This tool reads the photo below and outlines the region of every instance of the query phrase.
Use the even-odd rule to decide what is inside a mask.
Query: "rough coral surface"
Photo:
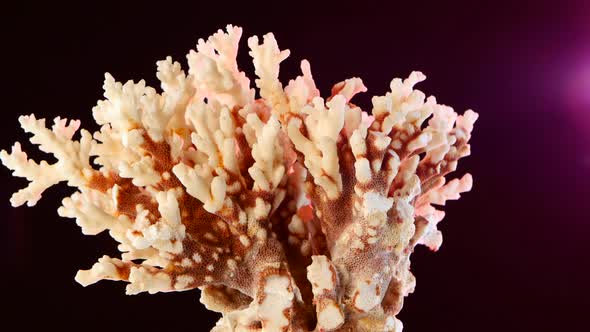
[[[96,133],[81,130],[79,140],[72,139],[81,122],[56,118],[51,128],[33,115],[18,118],[23,129],[32,134],[31,142],[58,160],[53,164],[31,161],[16,142],[10,153],[0,152],[1,162],[17,176],[26,178],[30,185],[11,196],[12,206],[35,205],[45,189],[63,181],[79,190],[63,200],[58,215],[75,219],[84,234],[94,235],[107,230],[122,253],[120,258],[104,256],[89,269],[79,271],[75,280],[85,286],[104,279],[125,281],[127,294],[166,292],[201,289],[201,302],[209,309],[223,314],[212,331],[402,331],[402,323],[396,318],[405,297],[414,290],[415,280],[410,270],[410,254],[418,243],[437,251],[443,240],[437,225],[445,215],[437,207],[471,189],[472,181],[470,174],[448,181],[444,177],[456,169],[458,160],[470,154],[469,138],[478,115],[469,109],[462,116],[413,87],[426,76],[414,71],[406,80],[394,79],[387,94],[373,97],[371,115],[350,102],[354,95],[367,90],[358,77],[335,84],[330,97],[323,99],[315,85],[308,61],[301,61],[302,74],[283,87],[278,78],[280,64],[290,53],[279,49],[273,34],[247,39],[257,78],[258,100],[247,76],[237,67],[236,58],[242,29],[231,25],[205,40],[199,40],[195,51],[188,53],[188,75],[170,57],[157,63],[157,76],[161,83],[161,93],[141,82],[117,83],[111,75],[105,74],[104,97],[93,109],[94,120],[102,127]]]

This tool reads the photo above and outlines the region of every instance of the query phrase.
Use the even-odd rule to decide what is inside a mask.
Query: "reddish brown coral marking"
[[[313,214],[313,208],[311,204],[310,204],[300,208],[297,212],[298,217],[303,221],[308,221],[312,219],[314,215]]]
[[[141,147],[152,159],[154,163],[154,170],[161,174],[166,172],[170,175],[166,180],[163,176],[158,184],[154,185],[155,189],[162,191],[181,186],[181,183],[175,175],[173,174],[172,169],[175,164],[175,160],[172,160],[171,152],[171,148],[166,141],[158,142],[153,141],[149,135],[144,131],[143,136],[144,141]]]
[[[112,188],[117,181],[118,176],[114,173],[110,173],[109,176],[105,176],[102,172],[96,171],[92,173],[92,175],[88,181],[87,186],[92,189],[105,193],[108,189]]]
[[[133,221],[137,215],[137,211],[136,209],[137,205],[141,205],[150,212],[148,216],[153,222],[161,217],[157,203],[153,197],[141,187],[133,185],[132,180],[127,178],[120,178],[120,180],[116,183],[119,188],[116,198],[118,210],[117,209],[117,214],[122,214],[127,216]]]
[[[360,294],[360,291],[358,290],[356,290],[352,298],[352,303],[356,303],[357,299]],[[354,308],[359,311],[364,312],[363,310],[358,308],[355,306]]]
[[[335,289],[337,288],[339,283],[338,282],[338,278],[337,273],[333,264],[330,264],[329,267],[332,276],[331,277],[332,285],[336,286],[333,288]]]
[[[394,277],[390,282],[382,300],[381,305],[385,313],[389,315],[396,315],[400,312],[403,305],[404,296],[403,296],[401,287],[402,285],[400,281]]]
[[[315,185],[308,175],[306,190],[312,201],[315,203],[314,208],[321,212],[321,219],[319,222],[321,226],[321,230],[326,239],[327,249],[331,247],[340,236],[343,230],[343,225],[349,225],[353,217],[350,213],[353,207],[353,197],[355,197],[353,187],[356,181],[353,164],[354,157],[349,146],[339,148],[338,152],[340,169],[342,181],[342,192],[339,197],[333,200],[328,199],[326,194],[321,187]],[[327,253],[316,253],[319,254],[325,254],[329,257]]]

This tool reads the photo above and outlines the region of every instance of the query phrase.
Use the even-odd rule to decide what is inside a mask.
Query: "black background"
[[[400,317],[409,331],[587,331],[590,293],[590,143],[590,1],[439,2],[425,3],[410,1],[335,3],[287,1],[271,5],[217,1],[176,4],[166,1],[157,5],[142,3],[121,5],[104,3],[67,5],[25,3],[2,10],[2,99],[0,147],[6,149],[17,139],[37,161],[43,156],[31,146],[18,126],[17,115],[34,113],[49,120],[58,115],[82,119],[82,126],[96,131],[90,109],[102,95],[103,72],[109,71],[119,81],[146,79],[148,85],[157,86],[155,61],[170,55],[186,67],[185,55],[201,39],[230,23],[244,27],[239,64],[252,77],[253,69],[246,51],[246,37],[273,31],[281,48],[291,49],[291,57],[282,64],[281,78],[284,84],[299,73],[299,60],[307,58],[323,96],[328,95],[332,84],[353,76],[361,76],[369,90],[354,101],[368,110],[371,95],[385,93],[392,77],[405,77],[413,70],[422,70],[429,78],[418,87],[461,113],[471,107],[480,114],[472,141],[472,155],[460,162],[459,174],[470,171],[476,180],[472,192],[446,206],[447,217],[440,225],[445,237],[441,250],[435,254],[422,247],[414,253],[412,269],[417,278],[417,291],[408,297]],[[62,198],[73,190],[62,185],[49,189],[35,208],[10,208],[9,195],[26,184],[24,180],[11,178],[9,170],[2,168],[0,197],[1,303],[3,324],[37,324],[69,330],[77,327],[150,330],[184,328],[191,331],[208,331],[218,317],[198,303],[198,291],[150,295],[124,296],[124,283],[103,282],[84,288],[72,280],[78,268],[88,269],[103,253],[116,255],[115,243],[106,234],[84,237],[71,219],[60,219],[55,212]]]

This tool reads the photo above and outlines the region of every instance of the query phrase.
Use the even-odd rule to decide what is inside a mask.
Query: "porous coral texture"
[[[104,98],[93,109],[93,116],[101,129],[93,133],[81,129],[79,139],[73,139],[81,122],[56,118],[51,128],[33,115],[19,117],[22,128],[33,135],[29,141],[58,160],[53,164],[31,161],[16,142],[10,153],[0,152],[1,163],[31,183],[11,197],[12,206],[35,205],[45,189],[63,181],[79,190],[63,200],[58,215],[74,219],[86,236],[106,231],[119,243],[120,258],[104,256],[88,270],[80,270],[74,279],[85,286],[104,279],[127,281],[126,294],[184,291],[199,288],[203,305],[223,315],[212,331],[402,331],[402,324],[396,317],[402,307],[404,297],[413,291],[416,282],[410,270],[410,254],[418,243],[437,251],[443,240],[437,225],[445,215],[437,207],[471,189],[471,175],[448,181],[444,177],[456,169],[458,160],[470,153],[469,138],[478,115],[469,109],[462,116],[413,87],[426,76],[414,71],[406,80],[394,79],[387,94],[373,97],[370,114],[350,102],[354,95],[367,90],[359,77],[336,83],[329,98],[321,98],[312,76],[309,62],[301,61],[302,74],[284,87],[278,78],[280,63],[288,57],[289,50],[280,50],[272,34],[247,39],[255,70],[259,99],[247,76],[237,67],[236,58],[242,29],[231,25],[199,43],[188,55],[188,75],[169,57],[157,63],[157,76],[161,83],[160,93],[143,82],[119,84],[111,75],[105,74]]]

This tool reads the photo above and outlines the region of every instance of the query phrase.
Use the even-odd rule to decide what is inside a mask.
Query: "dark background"
[[[389,1],[387,5],[370,1],[324,5],[291,1],[269,5],[214,1],[182,5],[169,2],[128,4],[41,5],[26,2],[1,11],[2,61],[2,99],[0,148],[8,149],[15,140],[21,141],[29,154],[38,160],[43,156],[31,146],[17,124],[17,115],[33,113],[49,120],[59,115],[81,119],[85,128],[98,129],[91,119],[91,108],[102,95],[103,72],[108,71],[119,81],[146,79],[148,85],[157,86],[155,62],[170,54],[186,67],[185,55],[198,41],[230,23],[244,27],[239,63],[253,77],[245,38],[273,31],[281,48],[291,49],[291,57],[282,64],[281,76],[283,83],[299,74],[299,60],[309,59],[314,77],[325,97],[334,83],[353,76],[361,76],[369,90],[354,101],[368,109],[371,95],[385,93],[392,77],[405,77],[413,70],[422,70],[429,78],[418,87],[461,113],[471,107],[480,114],[472,141],[472,156],[461,160],[459,174],[469,170],[475,178],[474,188],[458,202],[449,202],[445,219],[440,225],[445,237],[441,250],[435,254],[422,247],[414,253],[412,269],[417,278],[416,292],[408,297],[401,316],[407,331],[586,331],[590,298],[590,1],[538,1],[431,3]],[[150,330],[184,327],[192,331],[207,331],[218,318],[198,303],[198,291],[150,295],[124,296],[124,283],[102,282],[84,289],[72,279],[79,268],[87,269],[103,254],[116,254],[115,243],[106,235],[83,237],[72,219],[60,219],[55,212],[62,197],[73,190],[62,185],[48,190],[35,208],[10,208],[10,194],[25,185],[25,180],[12,178],[7,168],[0,169],[0,239],[3,307],[0,316],[5,324],[37,324],[69,330],[77,327]]]

